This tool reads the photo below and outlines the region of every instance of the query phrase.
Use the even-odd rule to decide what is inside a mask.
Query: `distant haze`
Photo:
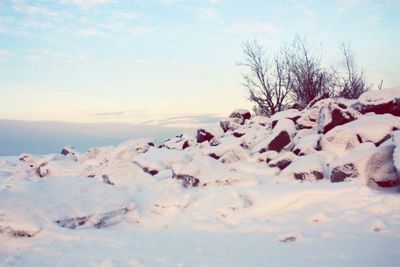
[[[109,123],[99,124],[70,123],[66,122],[36,122],[24,121],[0,120],[0,156],[11,155],[18,155],[23,152],[37,154],[58,153],[65,145],[71,145],[80,151],[84,151],[91,147],[97,146],[116,145],[127,140],[144,137],[153,137],[156,142],[160,143],[166,138],[171,137],[184,132],[193,132],[194,129],[187,128],[184,130],[177,128],[158,126]]]

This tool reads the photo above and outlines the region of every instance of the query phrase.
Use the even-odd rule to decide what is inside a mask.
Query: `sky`
[[[0,0],[0,119],[43,121],[155,123],[176,118],[213,118],[227,115],[235,108],[252,108],[246,97],[246,91],[241,84],[241,74],[244,70],[237,64],[242,58],[242,41],[256,39],[265,46],[269,53],[275,53],[282,44],[293,39],[296,34],[305,38],[310,44],[322,46],[324,53],[324,61],[339,65],[339,47],[341,42],[350,42],[358,64],[363,68],[368,81],[376,85],[384,78],[384,87],[400,86],[400,1],[370,1],[364,0],[328,1],[205,0],[64,0]]]

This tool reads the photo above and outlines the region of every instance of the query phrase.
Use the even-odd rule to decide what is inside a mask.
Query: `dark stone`
[[[110,185],[114,185],[115,184],[111,182],[108,175],[104,174],[102,176],[103,182]]]
[[[241,124],[244,124],[245,121],[250,119],[251,118],[251,114],[250,112],[246,110],[241,110],[243,111],[238,112],[240,111],[235,111],[230,114],[229,118],[237,118],[241,120]]]
[[[333,169],[331,172],[331,182],[341,182],[345,180],[347,178],[354,178],[358,176],[359,174],[354,164],[352,163],[347,163],[347,164],[333,168]]]
[[[311,174],[317,179],[315,180],[320,180],[324,178],[324,174],[322,172],[318,171],[312,171]],[[296,180],[305,180],[307,175],[307,173],[295,173],[294,176]]]
[[[233,135],[234,136],[238,138],[242,137],[242,136],[246,134],[244,133],[234,132]]]
[[[273,130],[278,122],[278,120],[274,120],[271,125],[272,127]]]
[[[290,143],[290,137],[287,131],[282,131],[274,137],[268,145],[268,150],[273,150],[279,152],[287,145]]]
[[[220,127],[224,130],[222,131],[226,132],[231,129],[230,126],[230,121],[220,121]]]
[[[362,104],[358,102],[352,105],[352,107],[358,111],[363,114],[370,112],[373,112],[377,114],[385,114],[387,113],[392,114],[396,116],[400,116],[400,98],[396,98],[396,99],[389,101],[390,102],[376,104],[372,102],[369,104]]]
[[[199,143],[203,143],[203,142],[212,140],[214,137],[214,135],[213,135],[207,131],[203,129],[198,129],[197,132],[197,142]]]
[[[209,155],[209,156],[217,160],[221,157],[215,154],[216,153],[212,153],[210,154]]]
[[[171,178],[175,179],[182,180],[184,188],[185,187],[196,187],[198,186],[200,181],[199,179],[194,177],[190,175],[180,174],[176,174],[174,171],[173,173],[173,177]]]
[[[277,167],[282,170],[288,166],[292,163],[292,161],[288,159],[283,159],[273,164],[269,164],[270,167]]]
[[[187,149],[185,148],[189,147],[189,143],[187,139],[183,144],[182,146],[182,150]]]
[[[67,148],[63,148],[61,152],[62,155],[67,155],[71,154],[74,155],[74,153],[68,149]]]
[[[322,133],[326,134],[325,133],[337,126],[345,124],[354,120],[355,118],[350,113],[338,108],[333,108],[333,111],[332,109],[331,114],[332,118],[330,122],[323,127],[323,129]]]
[[[41,164],[36,168],[36,173],[38,176],[42,178],[50,174],[50,170],[45,168],[47,164],[47,162],[45,162]]]
[[[379,146],[386,141],[390,139],[391,139],[391,134],[387,134],[384,138],[376,143],[374,144],[377,146]]]
[[[154,147],[156,145],[152,142],[148,142],[148,145]]]
[[[398,186],[400,185],[400,180],[388,181],[376,181],[372,179],[374,183],[375,182],[379,187],[386,188],[388,188]]]

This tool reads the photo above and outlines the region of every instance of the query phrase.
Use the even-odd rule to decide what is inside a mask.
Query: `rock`
[[[362,142],[358,137],[356,133],[351,129],[347,127],[338,126],[327,133],[321,138],[320,144],[323,151],[329,152],[333,153],[337,155],[344,155],[350,152],[354,147]]]
[[[184,135],[180,135],[170,139],[167,139],[163,142],[162,147],[165,147],[169,149],[183,150],[193,145],[193,142],[189,136]]]
[[[197,135],[196,137],[197,143],[202,143],[206,141],[211,141],[214,137],[214,135],[207,131],[203,129],[198,129],[197,131]]]
[[[59,219],[54,222],[64,228],[74,229],[91,227],[99,229],[100,228],[104,228],[118,223],[122,221],[124,217],[131,209],[127,207],[121,209],[100,214],[96,214],[84,216],[67,218]]]
[[[243,136],[244,135],[246,134],[244,133],[235,132],[234,131],[233,136],[239,138]]]
[[[60,154],[65,156],[71,154],[75,156],[75,151],[74,153],[73,147],[64,147],[60,153]]]
[[[323,161],[323,156],[320,152],[314,154],[296,158],[293,162],[282,171],[280,175],[282,177],[287,177],[298,180],[302,180],[313,181],[320,180],[324,178],[324,172],[325,164]]]
[[[289,119],[293,121],[294,123],[301,117],[300,112],[299,110],[295,109],[288,109],[283,111],[275,113],[270,119],[272,121],[272,125],[273,129],[274,127],[279,120],[284,119]]]
[[[49,175],[50,174],[50,170],[47,165],[48,165],[48,162],[45,162],[41,164],[36,168],[36,174],[40,177],[42,178]]]
[[[354,163],[346,163],[346,164],[339,166],[333,168],[330,176],[331,182],[341,182],[348,178],[355,178],[359,176],[358,170],[357,169]]]
[[[296,134],[296,130],[295,125],[293,121],[289,119],[282,119],[277,122],[270,135],[267,141],[267,150],[273,150],[279,152],[290,143],[292,137]]]
[[[220,127],[222,128],[223,132],[226,132],[230,130],[234,130],[239,128],[242,121],[242,119],[234,118],[229,118],[229,119],[221,121],[220,122]]]
[[[173,177],[171,178],[175,179],[182,180],[184,188],[185,187],[196,187],[198,186],[200,181],[199,179],[194,177],[190,175],[182,174],[176,174],[173,170]]]
[[[325,133],[329,131],[335,127],[349,122],[355,120],[358,116],[358,112],[349,108],[344,104],[336,101],[332,99],[328,104],[321,107],[317,122],[318,122],[318,133]]]
[[[379,147],[375,149],[374,153],[372,153],[366,165],[366,172],[367,184],[370,185],[374,183],[382,187],[391,187],[400,184],[400,179],[397,170],[394,164],[393,157],[394,145],[386,145],[388,146]]]
[[[269,161],[268,165],[271,167],[277,167],[282,170],[284,169],[294,161],[297,157],[294,153],[290,152],[286,152],[279,154],[277,157],[272,160]]]
[[[392,114],[396,116],[400,116],[400,88],[395,88],[393,89],[388,89],[376,91],[369,91],[364,93],[359,97],[357,102],[352,105],[353,108],[363,114],[370,112],[373,112],[377,114],[383,114],[388,113]]]
[[[287,145],[290,143],[290,137],[287,131],[282,131],[278,133],[270,140],[270,141],[267,146],[268,148],[268,150],[273,150],[279,152]]]
[[[251,114],[250,111],[243,109],[237,109],[230,114],[229,118],[236,118],[240,119],[240,124],[242,124],[243,125],[245,121],[250,119],[251,118]]]
[[[313,133],[313,131],[309,132],[309,130],[305,129],[299,131],[293,139],[294,145],[294,146],[292,150],[293,153],[299,156],[308,155],[316,152],[321,150],[320,141],[322,135]]]

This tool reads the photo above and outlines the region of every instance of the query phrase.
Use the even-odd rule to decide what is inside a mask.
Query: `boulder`
[[[399,176],[394,164],[393,157],[394,145],[387,145],[385,146],[376,148],[374,152],[371,155],[366,164],[366,174],[367,184],[371,186],[375,183],[376,184],[381,187],[391,187],[399,185],[400,181]]]
[[[197,135],[196,137],[197,143],[202,143],[206,141],[211,141],[214,137],[214,135],[204,129],[198,129],[197,131]]]
[[[314,154],[296,158],[289,166],[288,166],[281,172],[280,177],[286,177],[294,179],[304,181],[302,180],[313,181],[320,180],[324,178],[325,168],[325,164],[322,159],[318,152]]]
[[[277,167],[282,170],[284,169],[294,161],[297,157],[294,153],[290,152],[285,152],[280,154],[272,160],[269,161],[268,165],[271,167]]]
[[[335,127],[349,122],[355,120],[358,116],[358,112],[350,108],[348,108],[346,104],[342,103],[337,100],[331,100],[328,104],[321,107],[317,122],[318,124],[318,132],[324,134],[329,131]]]
[[[230,115],[229,118],[236,118],[240,119],[240,124],[244,124],[245,121],[250,119],[251,118],[251,114],[250,111],[243,109],[236,109],[238,110],[234,110]]]
[[[359,176],[358,170],[357,169],[354,163],[345,163],[345,164],[338,166],[337,166],[332,169],[330,177],[332,183],[333,182],[341,182],[348,178],[355,178]]]
[[[279,152],[286,146],[290,143],[290,137],[287,131],[283,131],[276,133],[270,140],[267,146],[268,148],[268,150],[273,150]]]
[[[229,118],[229,119],[221,121],[220,122],[220,126],[222,129],[224,133],[230,130],[234,130],[239,128],[242,121],[242,119],[234,118]]]
[[[364,93],[359,97],[357,102],[353,104],[353,108],[363,114],[370,112],[373,112],[377,114],[381,114],[388,113],[392,114],[396,116],[400,116],[400,87],[396,88],[376,91],[369,91]]]
[[[296,130],[295,125],[293,121],[289,119],[280,119],[276,124],[272,131],[270,136],[267,142],[267,149],[269,150],[273,150],[279,152],[290,143],[292,137],[296,134]]]
[[[321,150],[320,143],[320,139],[321,141],[322,134],[316,134],[312,132],[311,131],[310,133],[308,129],[304,129],[299,131],[296,135],[293,140],[294,144],[294,146],[292,150],[293,153],[299,156],[308,155],[316,152]]]

